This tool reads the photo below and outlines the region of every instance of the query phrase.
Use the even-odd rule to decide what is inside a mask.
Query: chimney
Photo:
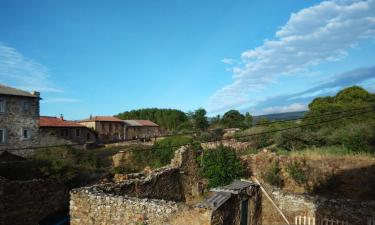
[[[63,114],[60,114],[60,119],[63,120],[64,120]]]
[[[40,97],[40,92],[34,91],[32,91],[31,94],[37,97]]]
[[[91,113],[89,119],[92,120],[92,115]]]

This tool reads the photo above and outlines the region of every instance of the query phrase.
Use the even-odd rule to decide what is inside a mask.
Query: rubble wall
[[[156,225],[163,224],[175,214],[178,208],[179,202],[184,202],[193,185],[197,182],[194,177],[197,173],[194,169],[195,162],[190,166],[195,158],[195,151],[187,147],[182,147],[176,151],[175,156],[170,165],[153,171],[147,174],[128,175],[133,178],[117,183],[109,183],[96,185],[72,190],[70,194],[71,196],[70,207],[71,225],[86,224],[145,224]],[[184,162],[189,162],[189,165],[185,165]],[[189,174],[195,175],[189,178]]]
[[[69,194],[68,189],[61,184],[55,182],[38,179],[23,181],[17,181],[5,179],[0,176],[0,225],[34,225],[36,224],[50,214],[67,210],[68,208],[68,202]]]

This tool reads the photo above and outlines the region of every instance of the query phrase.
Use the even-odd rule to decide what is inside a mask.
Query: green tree
[[[245,127],[245,116],[240,113],[239,111],[235,110],[230,110],[224,114],[222,120],[222,124],[227,128],[241,128]]]
[[[235,179],[237,179],[244,175],[244,167],[241,163],[239,159],[238,159],[234,150],[227,147],[221,145],[216,149],[208,149],[204,150],[204,153],[201,159],[200,175],[208,179],[210,187],[214,187],[228,184]]]
[[[253,116],[248,112],[246,112],[244,121],[246,126],[249,127],[251,127],[253,123]]]
[[[148,108],[144,108],[146,109],[141,109],[128,111],[120,113],[116,116],[121,119],[141,119],[150,120],[156,123],[162,127],[170,131],[174,131],[177,130],[180,125],[188,121],[188,119],[187,115],[183,112],[179,110],[173,109],[168,109]]]
[[[264,117],[262,117],[255,123],[258,125],[264,125],[265,126],[270,124],[270,120],[269,122],[268,118]]]
[[[209,124],[206,116],[206,110],[202,108],[200,108],[196,110],[192,116],[194,127],[198,130],[199,130],[203,131],[207,129]]]

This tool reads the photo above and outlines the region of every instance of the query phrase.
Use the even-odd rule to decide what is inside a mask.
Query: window
[[[64,137],[68,136],[68,130],[67,129],[64,129],[60,130],[60,133],[62,137]]]
[[[91,137],[90,133],[87,133],[87,140],[88,142],[91,138]]]
[[[75,128],[75,133],[76,137],[79,137],[81,133],[81,131],[78,127],[76,130]]]
[[[6,103],[4,99],[0,98],[0,113],[5,113],[5,111]]]
[[[29,101],[23,101],[23,105],[22,106],[23,112],[29,112],[31,107],[31,105]]]
[[[22,128],[22,139],[30,139],[31,135],[31,133],[30,129],[26,128]]]
[[[5,128],[0,128],[0,144],[6,143],[5,142]]]

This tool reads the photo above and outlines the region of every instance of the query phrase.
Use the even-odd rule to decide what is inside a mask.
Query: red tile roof
[[[79,122],[89,122],[93,121],[110,122],[123,122],[123,120],[117,118],[112,116],[96,116],[94,117],[82,120]]]
[[[63,120],[63,119],[55,117],[41,116],[40,117],[39,123],[40,127],[85,127],[85,126],[76,122]]]

